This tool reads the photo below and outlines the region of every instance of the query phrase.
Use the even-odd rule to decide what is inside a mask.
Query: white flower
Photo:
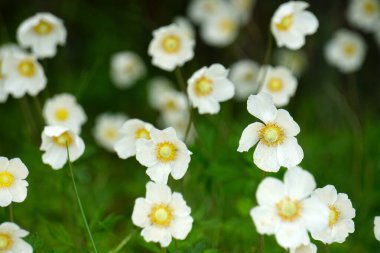
[[[23,47],[30,47],[35,55],[39,58],[53,57],[56,53],[56,49],[57,45],[64,45],[66,41],[66,36],[67,34],[66,29],[63,24],[62,20],[58,18],[50,13],[37,13],[37,14],[25,20],[19,27],[17,31],[17,37],[19,44]]]
[[[302,245],[306,245],[310,243],[308,232],[320,231],[328,226],[328,208],[320,201],[316,198],[310,198],[310,195],[316,186],[313,176],[308,172],[298,167],[288,169],[285,174],[283,182],[275,178],[269,177],[265,178],[259,185],[256,194],[258,206],[251,209],[250,213],[257,229],[258,233],[271,235],[274,234],[279,245],[285,248],[296,248]]]
[[[144,63],[140,56],[133,52],[128,51],[125,51],[114,54],[111,59],[111,76],[116,86],[120,88],[127,88],[132,86],[139,79],[144,75],[146,71]]]
[[[307,245],[302,245],[296,248],[294,248],[290,249],[290,253],[317,253],[317,248],[315,244],[311,243]]]
[[[67,128],[60,126],[46,126],[42,133],[42,143],[39,150],[45,151],[42,157],[43,163],[50,165],[54,169],[60,169],[64,166],[68,159],[67,148],[68,146],[69,155],[71,163],[76,160],[83,154],[85,147],[83,140],[71,130]]]
[[[47,80],[42,67],[38,62],[34,56],[22,53],[14,53],[5,56],[2,63],[2,71],[5,78],[3,83],[4,87],[4,91],[12,95],[16,98],[19,98],[23,96],[27,93],[32,96],[35,96],[42,90],[46,87]]]
[[[343,243],[345,241],[349,234],[355,232],[355,226],[353,220],[352,220],[355,216],[355,211],[350,200],[346,194],[340,193],[338,194],[334,186],[328,185],[323,188],[316,189],[311,198],[317,198],[322,202],[329,208],[328,225],[325,229],[321,231],[317,231],[312,233],[312,237],[325,243],[330,244],[335,242],[339,243]]]
[[[162,95],[168,91],[174,90],[174,83],[165,77],[159,76],[151,79],[148,83],[148,100],[151,107],[158,110],[161,110],[161,105],[163,104],[162,99],[163,101],[163,97]]]
[[[195,43],[194,39],[189,37],[186,31],[185,31],[175,24],[171,24],[171,25],[159,28],[153,32],[153,39],[149,45],[148,54],[153,57],[152,64],[160,68],[165,70],[170,71],[174,70],[177,66],[182,66],[186,62],[192,59],[194,55],[194,47]]]
[[[272,18],[271,23],[271,29],[274,36],[279,47],[285,46],[290,49],[295,50],[301,48],[305,43],[305,35],[310,35],[315,33],[319,25],[317,18],[310,12],[305,10],[309,5],[308,3],[301,1],[290,1],[283,4],[277,9]]]
[[[244,24],[248,23],[253,8],[256,3],[256,0],[230,0],[231,4],[234,9],[238,14],[238,16],[240,19],[240,23]]]
[[[97,117],[95,124],[94,133],[93,131],[97,143],[109,151],[114,152],[114,146],[116,142],[120,139],[120,130],[122,126],[127,119],[127,117],[123,114],[103,113]]]
[[[241,152],[247,151],[258,142],[258,144],[253,155],[254,162],[259,169],[270,172],[277,172],[280,168],[282,166],[289,168],[296,166],[302,161],[304,155],[302,150],[295,137],[300,132],[300,128],[287,111],[282,109],[276,109],[270,95],[265,93],[260,93],[257,95],[252,95],[248,98],[247,105],[248,112],[265,123],[257,122],[248,125],[243,132],[239,144],[238,151]]]
[[[119,140],[115,142],[114,148],[118,156],[123,159],[126,159],[135,155],[136,153],[136,141],[142,138],[145,139],[151,139],[151,131],[154,127],[150,124],[145,122],[138,119],[129,119],[121,126],[119,136]]]
[[[187,18],[180,16],[178,16],[173,19],[175,20],[173,20],[176,25],[186,32],[187,35],[191,38],[195,38],[195,33],[194,28],[190,22]]]
[[[185,94],[182,93],[175,90],[170,90],[163,93],[162,92],[161,99],[161,103],[159,108],[161,112],[163,118],[165,122],[171,122],[175,121],[179,118],[183,118],[183,114],[189,115],[188,114],[188,102]]]
[[[8,91],[6,91],[4,86],[5,84],[5,76],[2,69],[3,62],[4,58],[8,56],[13,54],[17,54],[24,53],[17,45],[13,44],[5,44],[0,47],[0,103],[6,102],[7,99],[9,94],[8,95]]]
[[[374,220],[374,231],[375,237],[379,242],[380,240],[380,216],[376,216]]]
[[[181,179],[185,174],[188,168],[191,159],[190,157],[191,153],[183,142],[178,139],[175,129],[171,127],[163,130],[150,129],[150,139],[139,139],[136,143],[136,158],[142,165],[148,167],[146,172],[152,181],[159,183],[167,183],[169,173],[176,180]]]
[[[22,239],[30,234],[26,231],[20,228],[17,224],[10,222],[3,222],[0,226],[0,252],[5,253],[9,252],[10,253],[30,253],[34,252],[32,246]]]
[[[43,115],[47,125],[56,125],[65,127],[74,131],[74,132],[80,134],[82,125],[87,121],[86,115],[80,104],[77,103],[76,99],[73,95],[66,93],[61,93],[63,94],[56,95],[52,98],[46,101],[43,109]]]
[[[222,10],[209,17],[202,23],[201,30],[200,34],[205,43],[212,46],[220,47],[224,47],[229,45],[237,38],[239,27],[239,21],[238,16],[234,11],[230,9],[225,9],[227,10]]]
[[[376,27],[376,23],[380,18],[380,5],[378,0],[349,0],[349,6],[346,13],[348,21],[354,26],[363,30],[367,32],[371,32],[375,31]]]
[[[192,0],[188,8],[188,15],[193,22],[199,24],[203,23],[204,22],[208,19],[208,17],[212,16],[219,12],[221,10],[226,8],[226,2],[223,0]]]
[[[299,77],[304,71],[307,66],[307,58],[306,54],[302,51],[300,50],[294,51],[284,48],[280,48],[282,49],[277,49],[274,54],[275,62],[278,65],[284,66],[291,70],[295,75]]]
[[[198,108],[199,113],[202,114],[208,113],[209,114],[215,114],[220,111],[220,107],[219,102],[226,101],[230,99],[234,96],[234,86],[232,82],[227,78],[228,74],[228,70],[220,64],[213,64],[209,67],[204,67],[200,69],[193,74],[188,81],[188,85],[187,90],[190,101],[194,108]]]
[[[285,106],[289,103],[290,97],[294,96],[298,85],[298,82],[296,78],[288,68],[280,66],[279,67],[265,66],[261,70],[261,75],[265,77],[263,81],[263,85],[261,87],[260,92],[264,92],[269,94],[272,96],[273,100],[275,106],[280,107]]]
[[[191,208],[187,206],[182,194],[175,192],[172,193],[170,188],[167,185],[148,182],[146,186],[146,197],[136,199],[132,215],[132,222],[135,225],[144,229],[140,232],[146,242],[159,242],[162,247],[168,247],[173,237],[178,240],[184,240],[192,229],[193,218],[191,216]]]
[[[259,72],[259,65],[254,61],[246,59],[247,60],[240,60],[234,63],[231,67],[230,71],[229,76],[231,80],[235,86],[235,98],[238,100],[245,100],[257,90],[259,86],[258,78]]]
[[[0,157],[0,206],[4,207],[9,205],[13,202],[21,203],[26,199],[28,182],[25,180],[29,173],[27,168],[24,164],[19,158],[15,158],[10,160],[4,157]],[[1,249],[1,242],[0,245],[0,252],[2,252]],[[1,234],[0,236],[0,243],[1,241]]]
[[[340,29],[334,34],[332,39],[328,42],[325,48],[325,57],[328,63],[338,68],[341,72],[346,73],[351,73],[355,71],[359,70],[363,63],[367,49],[364,39],[358,33],[349,31],[345,29]]]

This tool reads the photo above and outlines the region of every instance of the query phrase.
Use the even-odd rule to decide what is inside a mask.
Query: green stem
[[[181,70],[180,67],[178,67],[175,69],[175,73],[177,80],[178,84],[179,82],[180,88],[185,94],[187,94],[186,87],[186,83],[185,83],[183,75]]]
[[[266,50],[264,59],[263,64],[264,65],[270,64],[270,59],[272,54],[273,42],[273,38],[272,36],[271,31],[269,28],[268,35],[268,44]]]
[[[164,247],[162,247],[161,250],[162,253],[166,253],[166,248]]]
[[[130,240],[134,234],[134,231],[132,232],[123,239],[116,248],[108,252],[111,253],[116,253],[120,251]]]
[[[95,253],[97,253],[98,252],[89,226],[87,220],[79,194],[77,188],[74,176],[72,164],[70,160],[69,149],[68,150],[68,145],[66,142],[66,147],[68,159],[69,166],[71,179],[72,179],[73,186],[75,193],[78,205],[80,209],[81,214],[88,234]]]
[[[11,222],[14,222],[14,219],[13,206],[11,203],[9,206],[9,218]]]

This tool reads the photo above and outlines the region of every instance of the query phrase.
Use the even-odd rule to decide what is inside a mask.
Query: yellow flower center
[[[293,16],[291,13],[290,15],[284,16],[281,20],[281,21],[275,24],[276,28],[281,31],[288,31],[292,25],[293,23]]]
[[[1,233],[0,234],[0,248],[1,252],[6,251],[4,250],[9,250],[11,247],[13,243],[13,241],[10,235],[9,234]]]
[[[156,151],[156,155],[157,159],[161,162],[168,162],[173,161],[176,157],[177,152],[177,148],[173,143],[169,142],[163,142],[158,144],[157,143]]]
[[[111,128],[111,127],[107,129],[106,129],[105,133],[105,137],[110,140],[115,140],[117,137],[117,130],[115,128]]]
[[[167,100],[165,104],[165,108],[168,110],[176,110],[177,108],[177,104],[174,100],[170,99],[168,100]]]
[[[176,53],[180,50],[181,42],[180,38],[178,36],[174,35],[167,35],[162,41],[162,47],[165,52],[170,54],[172,53]]]
[[[209,79],[204,76],[203,76],[196,80],[194,88],[195,90],[196,95],[201,96],[206,96],[210,94],[213,90],[213,84],[212,80]]]
[[[343,50],[346,56],[351,57],[355,55],[356,51],[357,48],[355,44],[351,42],[347,42],[343,47]]]
[[[52,137],[53,142],[60,146],[64,147],[71,145],[73,142],[73,137],[69,132],[65,132],[60,135],[56,137]]]
[[[7,188],[11,187],[14,181],[14,177],[11,173],[7,171],[2,171],[4,172],[0,172],[0,188]]]
[[[24,59],[26,60],[22,60],[18,65],[18,71],[20,75],[24,77],[28,77],[29,78],[34,76],[36,69],[35,70],[35,65],[33,61],[29,59]]]
[[[144,138],[145,139],[149,139],[147,140],[151,139],[150,133],[147,129],[143,128],[139,128],[135,133],[135,138],[138,139]]]
[[[335,206],[331,205],[330,207],[329,205],[329,227],[333,227],[338,221],[340,217],[340,213]]]
[[[363,9],[365,13],[369,15],[373,15],[378,11],[378,7],[375,1],[366,1],[363,5]]]
[[[280,92],[283,88],[283,83],[282,79],[278,78],[271,78],[268,82],[267,84],[267,88],[272,92],[277,93],[275,92]]]
[[[244,76],[244,80],[247,81],[253,81],[255,79],[255,75],[251,72],[247,72]]]
[[[53,29],[53,24],[43,19],[40,19],[38,24],[33,27],[34,32],[39,35],[43,36],[49,34]]]
[[[233,22],[229,19],[224,19],[219,22],[219,27],[221,31],[226,32],[230,32],[234,30],[235,26]]]
[[[167,205],[161,204],[157,204],[155,205],[154,205],[149,216],[152,224],[162,227],[168,227],[173,219],[173,216],[171,208]]]
[[[122,73],[123,72],[125,74],[130,74],[134,72],[135,72],[135,68],[136,68],[135,64],[132,62],[130,63],[128,63],[124,65]]]
[[[273,123],[269,123],[263,127],[259,130],[259,138],[260,140],[264,145],[272,147],[272,146],[276,146],[283,143],[285,137],[283,129],[277,125]]]
[[[56,110],[55,115],[57,120],[62,122],[67,120],[69,115],[69,114],[68,110],[64,108],[59,108],[61,109]]]
[[[302,210],[302,205],[299,201],[290,199],[289,197],[286,197],[277,203],[276,202],[277,213],[280,218],[284,221],[290,222],[294,221],[299,218]]]

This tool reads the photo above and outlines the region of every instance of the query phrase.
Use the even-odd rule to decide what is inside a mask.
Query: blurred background
[[[145,243],[139,234],[141,230],[133,225],[130,219],[135,199],[145,195],[145,185],[148,179],[144,168],[133,158],[124,160],[98,146],[94,140],[93,131],[96,116],[104,112],[118,112],[156,124],[159,113],[149,106],[147,81],[158,75],[164,76],[176,83],[175,74],[161,70],[152,65],[147,50],[154,29],[171,23],[175,16],[186,16],[189,1],[150,1],[146,0],[108,1],[95,0],[89,1],[20,1],[0,0],[0,43],[16,42],[16,29],[22,21],[38,12],[50,12],[64,20],[68,33],[66,45],[58,48],[58,53],[54,58],[41,61],[48,79],[47,88],[34,98],[27,96],[18,100],[11,98],[0,106],[0,156],[20,157],[30,170],[28,197],[22,204],[13,204],[15,222],[32,233],[26,240],[33,245],[35,252],[91,252],[76,202],[67,168],[55,171],[42,163],[39,149],[43,120],[39,111],[45,100],[56,94],[67,92],[75,95],[89,117],[81,135],[87,145],[85,153],[74,165],[80,194],[100,252],[108,252],[132,233],[131,239],[120,252],[161,252],[158,245]],[[299,79],[299,86],[289,105],[285,107],[302,128],[298,140],[306,154],[301,166],[313,173],[319,187],[331,184],[350,197],[357,212],[355,233],[349,236],[345,244],[333,244],[327,250],[320,242],[316,243],[320,252],[376,252],[380,247],[373,234],[373,217],[380,214],[380,119],[379,115],[380,105],[380,48],[371,34],[363,33],[348,25],[345,16],[348,1],[339,0],[333,1],[309,1],[311,10],[318,18],[320,26],[316,34],[307,37],[306,45],[301,49],[305,56],[305,69]],[[189,148],[193,154],[188,172],[182,181],[168,181],[173,190],[181,192],[191,209],[194,220],[193,229],[186,240],[172,243],[169,252],[210,253],[223,252],[284,252],[272,237],[258,235],[248,212],[256,204],[255,191],[264,174],[252,162],[252,151],[243,154],[236,151],[241,133],[246,126],[256,120],[246,111],[246,103],[231,100],[222,104],[220,113],[214,116],[196,115],[194,123],[199,136]],[[214,63],[220,63],[227,67],[240,59],[252,59],[262,65],[267,50],[270,18],[282,1],[256,1],[248,23],[240,27],[238,37],[231,45],[221,48],[210,47],[200,39],[197,27],[195,58],[184,66],[183,72],[186,79],[199,68]],[[341,74],[326,62],[323,52],[325,44],[336,30],[343,27],[358,31],[364,36],[368,49],[362,69],[352,74]],[[113,54],[123,50],[133,51],[141,56],[147,67],[147,74],[129,89],[121,90],[114,86],[110,77],[110,59]],[[8,209],[1,208],[0,221],[8,221]],[[276,47],[274,43],[270,63],[276,66]],[[270,176],[282,178],[285,168]]]

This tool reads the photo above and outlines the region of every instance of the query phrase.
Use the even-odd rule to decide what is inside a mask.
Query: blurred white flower
[[[228,70],[220,64],[213,64],[209,67],[204,67],[195,72],[190,78],[187,82],[188,83],[187,92],[191,103],[193,107],[198,108],[198,112],[201,114],[217,114],[220,110],[220,106],[219,102],[226,101],[230,99],[234,96],[234,86],[232,82],[227,78],[228,74]]]
[[[245,100],[257,90],[259,86],[258,78],[259,72],[259,65],[255,61],[246,59],[247,60],[240,60],[234,63],[231,67],[230,71],[229,76],[231,80],[235,86],[235,98],[240,101]]]
[[[302,51],[300,50],[294,51],[284,48],[279,48],[275,51],[274,56],[274,60],[276,64],[276,65],[280,65],[286,67],[292,71],[297,77],[301,76],[307,66],[307,58],[306,54]]]
[[[325,48],[325,57],[328,63],[338,68],[341,72],[346,73],[351,73],[360,69],[362,65],[366,55],[367,47],[364,40],[361,35],[355,32],[352,32],[345,29],[341,29],[336,31],[331,40],[327,44]]]
[[[127,119],[127,116],[123,114],[103,113],[97,117],[93,133],[96,140],[99,145],[111,152],[114,152],[114,146],[116,142],[120,139],[120,130],[122,126]]]
[[[180,16],[178,16],[173,19],[175,20],[173,20],[176,25],[186,32],[189,37],[193,39],[194,37],[195,39],[195,32],[194,28],[190,22],[187,18]]]
[[[118,156],[122,159],[126,159],[135,155],[136,153],[136,144],[137,140],[142,139],[140,138],[147,139],[151,139],[151,131],[154,127],[150,124],[145,122],[138,119],[129,119],[121,126],[119,134],[119,140],[115,142],[114,148]]]
[[[148,167],[146,172],[152,181],[166,184],[170,173],[175,180],[181,179],[185,174],[188,168],[191,159],[190,155],[192,154],[187,148],[185,144],[178,138],[175,129],[170,127],[163,130],[151,129],[150,132],[150,139],[139,139],[136,143],[136,158],[142,165]]]
[[[253,8],[256,3],[256,0],[230,0],[231,5],[238,14],[239,20],[240,18],[240,23],[245,24],[248,22],[251,15],[252,11]]]
[[[272,96],[273,100],[275,106],[280,107],[285,106],[289,103],[290,97],[294,96],[298,85],[298,82],[296,78],[288,68],[280,66],[278,67],[267,66],[263,66],[261,70],[260,76],[264,76],[264,78],[260,78],[260,80],[264,79],[263,84],[260,89],[260,92],[264,92],[269,94]]]
[[[12,95],[16,98],[20,98],[27,93],[32,96],[35,96],[42,90],[46,87],[47,80],[42,67],[38,61],[36,60],[35,56],[30,55],[19,52],[14,52],[16,53],[9,54],[4,57],[2,61],[2,73],[4,77],[4,91]]]
[[[30,47],[32,50],[33,54],[40,58],[53,57],[56,53],[56,49],[57,45],[64,45],[66,42],[66,38],[67,34],[66,29],[63,24],[63,21],[50,13],[38,13],[33,16],[27,19],[18,27],[17,34],[17,39],[20,45],[25,48]]]
[[[178,118],[182,118],[183,114],[188,114],[188,102],[185,94],[182,93],[173,89],[162,93],[161,98],[161,103],[159,107],[162,117],[165,122],[170,122],[177,121]]]
[[[239,144],[238,151],[241,152],[247,151],[251,148],[258,142],[258,144],[253,155],[254,162],[258,168],[265,171],[272,172],[277,172],[280,168],[282,166],[289,168],[296,166],[302,161],[304,154],[302,149],[295,137],[300,132],[300,128],[287,111],[282,109],[277,110],[273,103],[272,97],[268,94],[264,93],[260,93],[257,95],[252,95],[248,98],[247,105],[248,112],[265,123],[256,122],[249,125],[245,128],[240,139]]]
[[[310,194],[312,193],[316,186],[314,178],[310,173],[298,167],[288,169],[284,176],[284,182],[272,177],[266,177],[259,185],[256,194],[258,206],[251,209],[250,213],[259,234],[275,235],[278,244],[285,248],[296,248],[302,245],[306,245],[310,243],[308,231],[313,232],[325,229],[328,225],[328,208],[321,201],[316,198],[310,198]]]
[[[350,200],[346,194],[340,193],[338,194],[334,186],[330,185],[315,190],[311,198],[317,198],[322,202],[329,208],[328,225],[324,230],[313,232],[312,236],[314,239],[322,241],[323,243],[330,244],[335,242],[339,243],[343,243],[345,241],[349,234],[355,232],[355,226],[353,220],[355,216],[355,211]]]
[[[83,124],[87,121],[87,117],[81,105],[77,103],[76,98],[72,95],[67,93],[63,93],[54,96],[54,97],[47,100],[43,108],[43,116],[47,125],[53,125],[62,126],[67,128],[73,131],[78,134],[81,132],[81,128]]]
[[[117,87],[122,88],[126,88],[130,87],[135,84],[137,80],[138,80],[145,74],[146,70],[144,63],[140,56],[133,52],[127,51],[122,51],[124,52],[119,52],[113,55],[111,59],[111,76],[114,83]]]
[[[186,109],[182,114],[176,114],[177,117],[172,117],[168,118],[168,117],[165,118],[161,116],[161,119],[163,123],[164,127],[173,127],[176,131],[177,135],[180,140],[185,141],[186,133],[190,117],[189,113]],[[190,144],[192,144],[196,136],[196,131],[193,124],[191,124],[186,142]]]
[[[348,21],[354,26],[363,30],[367,32],[374,32],[376,28],[376,23],[380,18],[380,4],[378,0],[350,0],[348,8],[346,13]]]
[[[311,243],[307,244],[309,245],[302,245],[296,248],[294,248],[290,249],[290,253],[317,253],[317,248],[315,244]]]
[[[375,237],[379,242],[380,240],[380,216],[376,216],[374,220],[374,233]]]
[[[173,71],[176,67],[184,65],[184,63],[192,59],[194,55],[194,47],[195,43],[194,39],[189,37],[186,31],[182,29],[182,28],[175,24],[170,24],[172,25],[165,26],[158,29],[153,32],[153,38],[149,45],[148,54],[153,57],[152,64],[162,69],[168,71]]]
[[[314,14],[310,12],[305,10],[309,5],[308,3],[301,1],[290,1],[285,3],[281,4],[274,14],[271,21],[271,27],[272,33],[276,40],[278,46],[280,47],[284,46],[290,49],[295,50],[301,48],[305,43],[305,36],[310,35],[315,33],[319,25],[318,21]]]
[[[165,77],[159,76],[152,78],[148,83],[148,100],[151,107],[157,110],[160,110],[163,103],[162,100],[162,96],[165,92],[173,90],[174,85],[172,81]]]
[[[167,185],[150,182],[148,182],[146,186],[146,197],[136,199],[132,215],[132,221],[134,225],[143,228],[141,234],[146,242],[159,242],[162,247],[168,247],[172,240],[172,238],[179,240],[184,240],[192,229],[193,218],[191,216],[191,208],[187,206],[187,205],[181,193],[173,192],[171,190]]]
[[[85,147],[83,140],[71,130],[67,128],[60,126],[46,126],[42,133],[42,143],[40,147],[40,150],[45,152],[42,156],[43,163],[50,165],[54,170],[60,169],[64,166],[68,159],[67,148],[68,147],[69,154],[71,163],[76,160],[84,153]]]
[[[0,206],[3,207],[10,205],[12,201],[13,202],[21,203],[26,199],[27,195],[27,190],[28,182],[25,180],[29,173],[27,168],[23,162],[18,158],[16,158],[9,160],[5,157],[0,157]],[[0,237],[0,252],[2,252],[1,249],[1,234]]]
[[[197,24],[200,24],[206,21],[209,17],[214,15],[217,13],[221,10],[226,9],[226,2],[223,0],[192,0],[188,8],[188,15],[193,22]]]
[[[228,9],[224,10],[221,10],[214,14],[208,17],[202,24],[200,33],[201,37],[206,44],[213,46],[220,47],[224,47],[230,45],[237,37],[239,29],[239,21],[237,13],[234,10]]]
[[[34,252],[32,246],[22,239],[30,234],[25,230],[21,229],[18,225],[12,222],[3,222],[0,226],[0,252],[5,253],[30,253]]]

